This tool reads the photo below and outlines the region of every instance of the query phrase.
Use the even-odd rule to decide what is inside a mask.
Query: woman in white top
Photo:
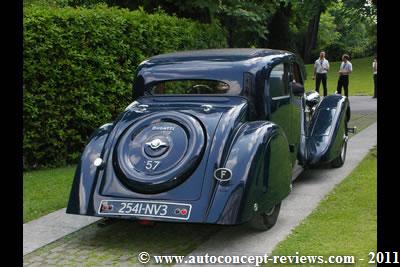
[[[340,94],[341,94],[342,88],[343,87],[345,92],[345,96],[348,97],[349,73],[350,74],[352,71],[352,65],[350,61],[349,60],[349,55],[345,54],[342,57],[342,62],[340,66],[339,73],[339,77],[337,87],[337,93]]]
[[[374,93],[373,98],[377,98],[377,57],[375,56],[372,66],[373,70],[373,74],[374,86]]]

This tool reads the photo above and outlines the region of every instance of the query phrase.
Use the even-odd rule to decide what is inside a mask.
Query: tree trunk
[[[269,32],[268,37],[266,43],[266,47],[273,49],[292,50],[292,44],[290,36],[289,20],[291,15],[291,7],[290,3],[286,6],[283,4],[281,4],[278,10],[277,10],[268,26],[268,30]]]
[[[309,23],[308,26],[305,43],[303,57],[305,63],[311,63],[311,55],[312,51],[316,46],[318,34],[320,17],[322,12],[320,9],[317,13]]]
[[[225,26],[228,32],[228,37],[227,35],[228,47],[230,48],[234,48],[235,44],[234,33],[235,28],[234,25],[234,21],[230,18],[228,18],[227,23]]]

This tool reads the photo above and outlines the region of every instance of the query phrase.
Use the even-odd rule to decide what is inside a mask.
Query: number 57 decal
[[[145,168],[148,170],[155,170],[158,166],[160,163],[160,161],[158,161],[148,160],[145,164]]]

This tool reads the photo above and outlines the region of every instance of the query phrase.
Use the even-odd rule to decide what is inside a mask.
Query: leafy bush
[[[77,6],[88,8],[94,7],[97,5],[107,5],[107,0],[24,0],[23,3],[24,8],[30,7],[33,6],[54,7],[79,7]]]
[[[202,24],[185,19],[181,19],[160,13],[150,15],[140,10],[132,12],[124,9],[110,8],[103,6],[97,6],[92,9],[76,8],[52,8],[32,6],[24,9],[24,37],[23,41],[24,49],[23,80],[24,108],[23,112],[24,126],[23,154],[24,158],[24,168],[32,168],[61,165],[76,162],[90,134],[99,126],[114,119],[131,101],[133,76],[137,65],[147,57],[166,52],[181,50],[226,47],[226,34],[218,23]]]

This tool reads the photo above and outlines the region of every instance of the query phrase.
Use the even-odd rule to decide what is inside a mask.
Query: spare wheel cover
[[[156,112],[130,125],[121,135],[114,150],[114,166],[121,181],[129,188],[134,191],[142,193],[157,193],[169,190],[183,182],[192,174],[200,161],[204,152],[205,146],[205,137],[203,128],[201,124],[197,119],[190,115],[176,112]]]

